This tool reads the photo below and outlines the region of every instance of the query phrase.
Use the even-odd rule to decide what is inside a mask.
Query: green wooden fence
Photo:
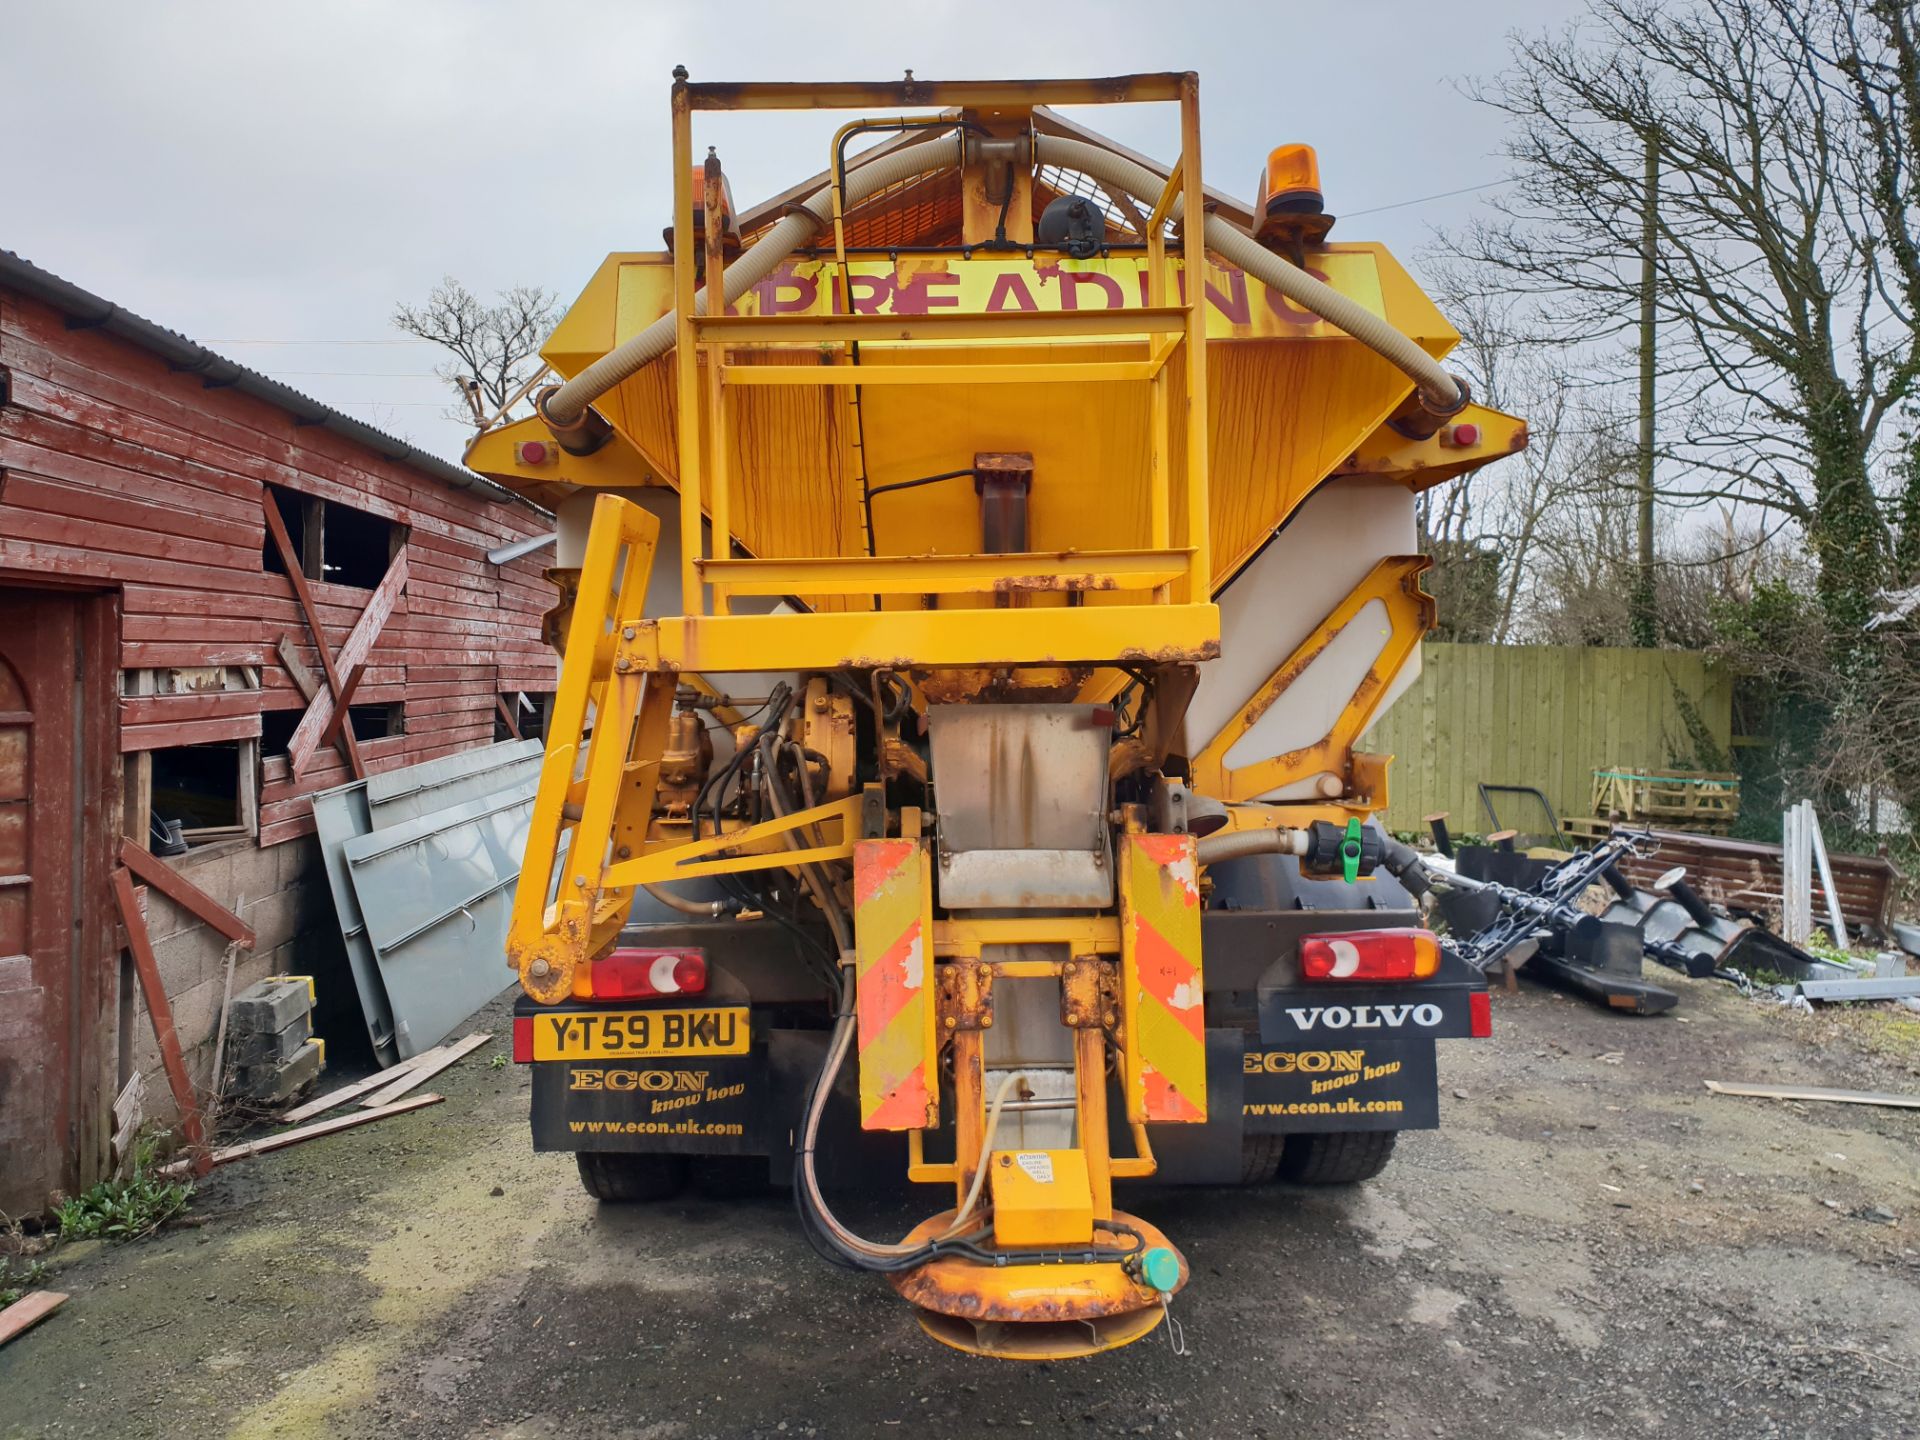
[[[1612,767],[1659,769],[1697,754],[1676,690],[1688,700],[1716,746],[1725,753],[1731,732],[1731,678],[1697,653],[1665,650],[1428,643],[1423,646],[1423,674],[1368,733],[1357,748],[1391,754],[1389,825],[1398,831],[1420,829],[1423,815],[1446,810],[1456,833],[1480,833],[1489,829],[1476,787],[1480,782],[1536,786],[1547,794],[1560,816],[1589,815],[1593,769]]]

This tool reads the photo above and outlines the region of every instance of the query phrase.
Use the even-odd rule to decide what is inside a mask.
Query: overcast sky
[[[698,80],[784,79],[1005,78],[1192,69],[1199,72],[1208,183],[1249,198],[1265,152],[1283,141],[1314,143],[1339,238],[1381,239],[1414,268],[1434,226],[1460,224],[1477,195],[1403,203],[1500,179],[1500,118],[1457,93],[1460,80],[1501,68],[1508,28],[1558,26],[1578,8],[1567,0],[1479,0],[1467,6],[1388,0],[1293,3],[1010,5],[921,0],[706,4],[595,0],[539,4],[258,0],[221,4],[0,0],[0,85],[11,125],[0,198],[0,247],[424,447],[456,459],[466,432],[446,418],[434,347],[397,338],[388,321],[396,300],[419,300],[448,273],[482,294],[519,282],[548,286],[569,302],[609,250],[655,248],[671,207],[667,92],[676,63]],[[837,115],[697,117],[695,145],[716,144],[743,207],[822,168]],[[1162,160],[1178,148],[1172,107],[1104,108],[1078,118]]]

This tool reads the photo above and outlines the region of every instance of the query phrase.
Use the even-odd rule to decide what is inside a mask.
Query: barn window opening
[[[383,579],[399,541],[400,527],[388,519],[331,501],[325,501],[323,519],[324,581],[363,589],[375,589]]]
[[[150,810],[154,835],[172,834],[189,846],[245,833],[241,811],[242,741],[226,741],[151,750]]]
[[[554,692],[506,692],[499,697],[500,703],[496,708],[494,741],[498,743],[515,738],[514,730],[518,731],[518,738],[543,740]],[[506,717],[510,712],[514,718],[514,729],[509,729]]]
[[[404,527],[391,520],[350,506],[273,485],[266,486],[285,525],[300,571],[307,579],[363,589],[377,588],[404,539]],[[278,547],[270,533],[264,539],[263,568],[270,573],[287,573]]]
[[[261,754],[266,755],[281,755],[287,753],[292,738],[305,712],[301,709],[284,709],[280,710],[263,710],[261,714]]]
[[[356,740],[373,740],[401,734],[404,729],[404,706],[401,702],[391,704],[349,705],[349,722]]]
[[[295,558],[303,575],[311,579],[319,579],[321,500],[279,486],[269,485],[265,488],[273,500],[287,532]],[[263,568],[270,573],[288,573],[279,548],[270,530],[263,539]]]

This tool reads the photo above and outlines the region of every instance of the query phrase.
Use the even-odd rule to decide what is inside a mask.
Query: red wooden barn
[[[256,946],[237,957],[235,991],[270,973],[312,973],[350,993],[305,796],[350,778],[494,741],[552,690],[555,660],[540,638],[540,616],[553,601],[536,552],[492,564],[487,553],[550,530],[550,518],[474,474],[425,454],[0,250],[0,1157],[0,1212],[38,1212],[50,1191],[88,1184],[108,1167],[112,1101],[133,1074],[159,1068],[152,1028],[116,922],[114,870],[124,842],[165,851],[176,832],[189,848],[166,864],[253,928]],[[154,885],[144,888],[145,925],[194,1083],[205,1085],[226,978],[226,941]],[[162,1083],[147,1085],[149,1112],[168,1108]]]

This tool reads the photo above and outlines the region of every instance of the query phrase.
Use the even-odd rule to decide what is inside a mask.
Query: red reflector
[[[670,997],[703,992],[707,982],[707,969],[703,951],[648,948],[619,948],[594,963],[591,969],[592,995],[596,1000]]]
[[[1470,1038],[1490,1038],[1492,1030],[1491,995],[1486,991],[1471,992],[1469,996],[1470,1012]]]
[[[1303,938],[1300,953],[1304,979],[1361,982],[1389,982],[1427,979],[1438,971],[1439,943],[1430,931],[1408,928],[1361,930]]]
[[[513,1020],[512,1035],[512,1058],[515,1063],[529,1063],[533,1060],[534,1038],[534,1016],[515,1016]]]
[[[1466,448],[1478,445],[1481,437],[1479,425],[1470,423],[1462,423],[1452,427],[1451,438],[1454,446]]]

